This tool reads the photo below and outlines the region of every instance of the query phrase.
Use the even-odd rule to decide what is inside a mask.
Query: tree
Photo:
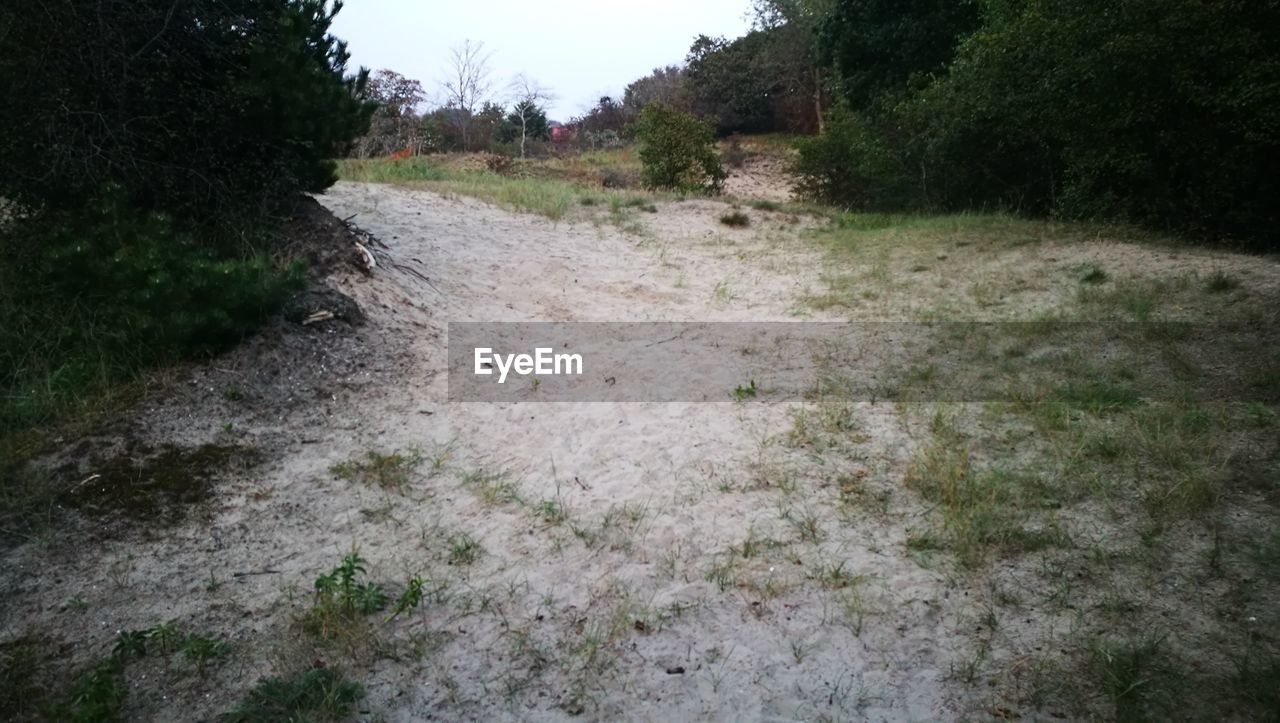
[[[420,150],[420,137],[422,129],[422,120],[417,113],[417,108],[426,99],[421,83],[390,70],[382,69],[373,74],[368,84],[368,97],[379,105],[371,121],[370,132],[362,139],[363,155],[374,153],[384,154],[407,150],[416,155]]]
[[[714,130],[710,123],[695,116],[658,103],[650,103],[641,113],[635,124],[636,137],[642,142],[639,155],[642,162],[645,185],[651,188],[718,193],[726,176],[715,147]]]
[[[844,95],[854,109],[865,109],[887,92],[902,96],[913,83],[917,87],[925,83],[931,75],[943,72],[953,56],[958,43],[979,26],[979,8],[974,0],[835,0],[816,24],[821,53],[835,68],[841,78]]]
[[[5,47],[0,56],[0,82],[7,96],[0,106],[0,196],[36,207],[81,207],[113,184],[141,207],[173,213],[180,222],[254,225],[248,216],[269,211],[291,201],[299,191],[321,191],[335,180],[333,158],[366,129],[373,106],[363,100],[368,73],[346,74],[347,48],[327,32],[342,3],[329,7],[321,0],[139,0],[133,2],[65,0],[28,6],[5,3],[0,20]]]
[[[776,78],[765,62],[764,50],[767,39],[763,31],[753,31],[734,41],[699,35],[689,50],[685,75],[685,87],[691,111],[698,115],[715,119],[718,132],[725,134],[736,132],[765,132],[775,130],[771,96],[777,88]]]
[[[781,116],[788,130],[803,132],[822,132],[827,101],[827,74],[818,45],[818,25],[834,6],[835,0],[754,0],[755,28],[767,32],[768,40],[765,50],[768,65],[778,79],[780,90],[775,97],[775,115]]]
[[[469,38],[463,44],[452,49],[448,77],[443,84],[447,99],[447,105],[459,111],[455,118],[461,132],[463,149],[468,151],[471,146],[470,129],[476,111],[487,99],[492,88],[490,63],[493,53],[486,53],[482,42],[473,43]]]
[[[516,102],[508,120],[519,132],[520,157],[524,158],[526,154],[526,141],[530,138],[545,140],[551,136],[545,112],[538,106],[554,100],[554,95],[524,74],[520,74],[512,81],[511,89]]]
[[[648,103],[660,102],[672,107],[687,108],[684,68],[673,65],[654,69],[652,73],[629,84],[625,89],[622,104],[622,108],[625,114],[634,120]]]

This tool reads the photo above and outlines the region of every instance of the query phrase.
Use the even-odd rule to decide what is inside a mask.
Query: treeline
[[[719,135],[779,131],[818,135],[800,142],[799,173],[804,194],[846,208],[890,210],[1002,210],[1075,219],[1130,222],[1195,238],[1276,247],[1280,212],[1280,1],[1267,0],[756,0],[754,30],[737,40],[698,37],[681,66],[665,67],[629,85],[621,99],[604,98],[579,121],[587,131],[620,133],[654,100],[710,120]]]
[[[485,151],[524,155],[552,139],[552,129],[544,105],[554,97],[551,92],[525,76],[516,76],[500,94],[511,98],[508,106],[500,102],[492,91],[487,60],[482,46],[468,43],[454,52],[453,80],[446,82],[444,90],[448,100],[440,107],[424,109],[428,95],[420,82],[385,68],[375,72],[368,83],[368,98],[377,105],[367,133],[355,141],[351,154],[361,157]]]
[[[301,281],[300,269],[278,258],[279,223],[304,192],[322,191],[336,180],[334,162],[365,129],[374,107],[364,99],[367,74],[346,72],[347,49],[327,32],[341,4],[312,0],[62,0],[35,4],[6,3],[0,11],[0,86],[6,90],[0,109],[0,363],[0,432],[44,420],[57,405],[120,379],[153,360],[221,348],[261,322]]]
[[[771,3],[809,18],[820,59],[829,70],[840,101],[828,114],[825,134],[802,142],[799,168],[805,190],[821,199],[853,208],[952,210],[1003,209],[1075,219],[1120,220],[1209,240],[1239,241],[1275,248],[1280,217],[1280,2],[1269,0],[804,0]]]

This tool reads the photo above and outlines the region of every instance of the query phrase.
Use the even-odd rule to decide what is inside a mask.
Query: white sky
[[[348,0],[334,22],[331,32],[349,43],[351,71],[362,65],[373,70],[388,68],[421,81],[433,105],[443,100],[439,87],[448,65],[449,50],[466,39],[483,42],[492,55],[491,63],[496,99],[505,102],[505,88],[513,75],[523,72],[559,96],[549,107],[549,118],[563,122],[591,107],[602,94],[619,97],[625,85],[659,66],[681,62],[696,35],[737,37],[748,31],[750,0],[417,0]]]

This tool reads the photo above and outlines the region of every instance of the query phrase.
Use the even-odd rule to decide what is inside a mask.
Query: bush
[[[883,135],[864,117],[838,105],[827,113],[825,134],[797,139],[798,158],[794,169],[798,178],[797,190],[802,194],[819,201],[851,209],[864,209],[884,207],[902,208],[920,205],[921,199],[912,180],[906,173],[903,158],[890,148]]]
[[[646,187],[653,189],[670,189],[691,192],[719,193],[726,175],[715,147],[714,132],[710,124],[692,115],[659,103],[652,103],[643,110],[635,124],[634,131],[641,144],[639,156],[643,165],[643,179]]]

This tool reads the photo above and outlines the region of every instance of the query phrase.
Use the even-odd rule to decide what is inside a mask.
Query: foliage
[[[930,76],[944,71],[959,40],[976,28],[978,20],[978,8],[974,0],[842,0],[833,4],[816,28],[822,55],[838,72],[845,97],[854,109],[865,109],[885,94],[899,94],[928,81]]]
[[[334,610],[347,617],[353,617],[358,614],[366,615],[384,609],[388,601],[387,594],[374,582],[360,582],[356,579],[366,572],[365,561],[354,551],[342,557],[341,563],[330,572],[319,577],[314,584],[317,600],[316,607]]]
[[[18,221],[0,237],[0,250],[7,262],[0,265],[0,407],[0,436],[46,421],[78,405],[81,397],[129,380],[140,367],[192,353],[206,353],[222,349],[253,329],[302,283],[301,267],[280,268],[263,254],[223,257],[185,232],[167,215],[139,210],[119,194],[111,194],[82,211],[60,210]]]
[[[312,0],[191,0],[187,3],[69,0],[32,9],[6,4],[0,11],[0,33],[6,40],[0,71],[7,102],[1,106],[0,197],[5,199],[0,248],[0,436],[43,422],[132,378],[147,364],[220,349],[258,325],[300,281],[299,268],[280,268],[268,258],[280,220],[302,192],[322,191],[336,179],[333,160],[366,126],[373,106],[362,99],[367,76],[346,74],[347,49],[327,32],[341,4]]]
[[[709,124],[692,115],[658,103],[652,103],[642,111],[634,126],[635,132],[642,145],[639,155],[643,165],[644,184],[649,188],[718,193],[726,176],[715,147],[713,130]]]
[[[698,36],[688,54],[685,82],[691,110],[698,115],[714,119],[718,133],[723,134],[738,132],[765,132],[775,129],[770,96],[774,89],[773,78],[765,64],[766,32],[754,31],[734,41]]]
[[[6,90],[6,102],[0,108],[0,165],[7,170],[0,179],[0,196],[37,209],[49,206],[77,208],[106,184],[115,184],[144,209],[172,212],[182,221],[229,223],[290,201],[298,191],[321,191],[336,179],[332,158],[366,127],[372,106],[361,99],[367,75],[346,76],[347,49],[327,32],[341,3],[329,8],[323,0],[191,0],[187,2],[69,0],[32,9],[10,4],[0,12],[6,47],[0,58],[0,83]]]
[[[370,123],[369,131],[357,141],[355,152],[357,156],[384,155],[407,152],[410,156],[419,151],[423,142],[423,124],[416,109],[426,97],[420,82],[390,70],[382,69],[373,74],[368,84],[368,97],[378,105]]]
[[[822,202],[851,209],[911,206],[916,198],[916,188],[905,170],[905,161],[866,117],[856,114],[839,104],[828,113],[823,134],[796,140],[798,155],[795,168],[798,178],[797,189],[804,195]]]
[[[121,709],[127,693],[127,688],[122,679],[120,665],[114,662],[108,662],[99,665],[78,678],[65,698],[53,707],[51,718],[79,723],[102,723],[121,720]]]
[[[349,714],[354,704],[364,696],[364,688],[357,683],[344,680],[338,672],[324,667],[314,667],[289,677],[262,678],[236,708],[221,718],[227,723],[270,723],[278,721],[326,721],[342,719]]]
[[[972,4],[922,0],[906,3],[883,0],[847,0],[837,3],[818,26],[821,44],[837,71],[850,109],[833,111],[834,136],[803,149],[801,171],[810,194],[850,206],[917,207],[940,209],[1003,208],[1082,219],[1118,220],[1195,235],[1274,244],[1274,227],[1280,219],[1280,134],[1280,5],[1239,1],[1208,4],[1192,0],[1072,0],[1068,2],[987,0],[979,17]],[[848,169],[849,180],[837,178],[841,163]]]

